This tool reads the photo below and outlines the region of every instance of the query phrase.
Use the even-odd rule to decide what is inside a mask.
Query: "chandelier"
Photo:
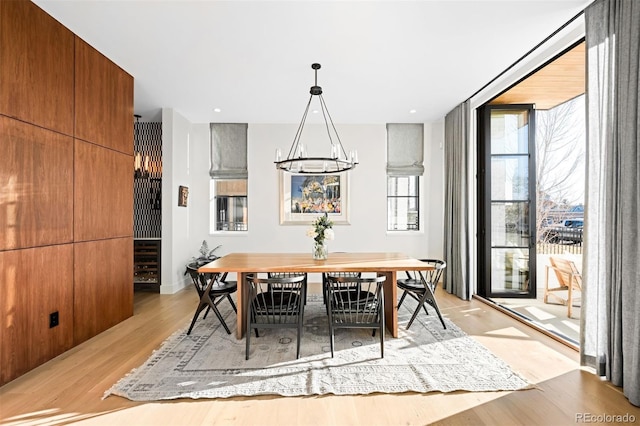
[[[322,89],[317,83],[317,73],[321,66],[318,62],[311,65],[315,73],[315,84],[310,89],[311,95],[307,104],[300,124],[286,158],[282,159],[282,153],[280,149],[276,149],[275,164],[277,169],[292,173],[313,174],[329,174],[341,172],[353,169],[358,163],[357,151],[353,150],[347,154],[336,131],[335,126],[327,108],[322,93]],[[328,137],[329,145],[326,156],[309,156],[306,147],[300,140],[310,106],[314,96],[318,97]]]

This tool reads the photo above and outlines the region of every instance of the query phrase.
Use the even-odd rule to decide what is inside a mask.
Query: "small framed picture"
[[[188,198],[188,194],[189,192],[188,187],[184,186],[179,186],[178,202],[178,206],[185,207],[187,206]]]

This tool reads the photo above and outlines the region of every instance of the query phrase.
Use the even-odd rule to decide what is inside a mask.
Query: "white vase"
[[[326,245],[324,242],[320,243],[315,241],[313,246],[312,253],[312,258],[315,260],[326,260],[328,257],[328,249]]]

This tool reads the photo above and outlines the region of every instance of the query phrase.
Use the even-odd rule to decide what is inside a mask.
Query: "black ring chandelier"
[[[279,148],[276,151],[275,165],[278,170],[282,170],[286,172],[306,174],[329,174],[341,172],[353,169],[358,163],[357,151],[353,150],[348,155],[343,146],[337,132],[322,95],[322,88],[317,85],[317,70],[321,68],[321,64],[315,63],[311,66],[315,73],[315,85],[310,88],[311,95],[307,104],[301,121],[286,159],[282,159],[282,154]],[[326,157],[311,157],[307,155],[306,147],[300,143],[301,136],[306,120],[310,105],[314,96],[318,96],[330,144],[330,154]]]

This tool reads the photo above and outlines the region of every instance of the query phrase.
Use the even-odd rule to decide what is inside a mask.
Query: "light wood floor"
[[[63,424],[124,425],[412,425],[436,424],[457,425],[573,425],[578,413],[634,415],[640,423],[640,409],[630,404],[618,389],[578,367],[578,353],[478,301],[464,302],[439,290],[438,299],[443,313],[464,330],[504,360],[538,388],[513,392],[468,392],[355,396],[271,397],[248,397],[213,400],[179,400],[171,402],[140,403],[113,396],[102,401],[103,392],[132,369],[140,365],[172,333],[188,324],[197,303],[195,291],[187,289],[173,295],[136,293],[133,317],[0,388],[0,425],[52,425]]]

